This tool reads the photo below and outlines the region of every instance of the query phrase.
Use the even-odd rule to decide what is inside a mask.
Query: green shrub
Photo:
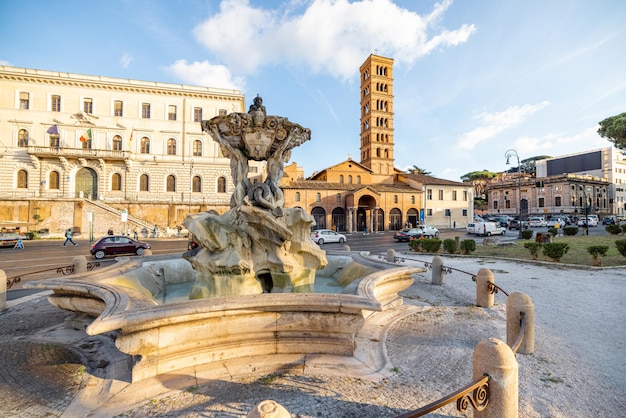
[[[458,252],[458,239],[445,239],[443,242],[443,247],[446,252],[452,254],[454,254]]]
[[[626,224],[622,225],[621,224],[621,228],[623,233],[626,233]]]
[[[564,235],[569,236],[574,236],[578,234],[579,228],[576,226],[568,226],[563,228]]]
[[[549,228],[548,231],[554,238],[557,235],[559,230],[558,229],[553,227],[554,228]]]
[[[37,231],[31,231],[26,234],[28,237],[28,239],[33,240],[39,239],[39,235]]]
[[[567,243],[559,242],[554,243],[545,243],[543,246],[543,254],[550,258],[556,262],[559,262],[562,257],[567,253],[569,249],[569,245]]]
[[[608,251],[609,247],[604,245],[598,245],[596,246],[591,246],[587,248],[587,252],[592,255],[593,259],[593,262],[594,266],[600,266],[602,265],[601,261],[601,257],[606,255],[607,251]]]
[[[476,244],[474,240],[470,239],[467,239],[460,242],[460,247],[462,254],[467,255],[476,250]]]
[[[442,243],[441,239],[435,238],[425,238],[420,241],[422,241],[421,246],[425,252],[432,253],[438,253],[440,250]]]
[[[622,256],[626,257],[626,239],[622,240],[617,240],[616,239],[615,244],[619,252]]]
[[[529,229],[524,229],[526,230],[522,230],[522,237],[527,240],[531,239],[533,235],[533,231]]]
[[[618,235],[621,231],[621,229],[619,225],[607,225],[606,224],[605,229],[609,234],[614,235]]]
[[[422,240],[420,239],[413,239],[409,241],[409,247],[412,251],[419,252],[424,251],[421,244],[422,244]]]
[[[540,251],[543,246],[543,244],[542,243],[532,242],[526,242],[528,243],[524,243],[524,248],[528,249],[530,252],[532,259],[536,260],[538,258]]]

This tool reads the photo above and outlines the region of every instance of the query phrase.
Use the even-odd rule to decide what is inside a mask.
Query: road
[[[102,260],[96,260],[89,252],[90,244],[89,240],[75,240],[79,245],[75,247],[71,245],[63,247],[63,240],[46,240],[24,241],[25,249],[0,248],[0,269],[5,271],[7,278],[11,278],[17,276],[21,276],[21,281],[12,286],[9,293],[15,290],[21,289],[24,283],[49,277],[61,275],[55,271],[59,267],[71,265],[73,257],[85,254],[88,262],[99,261],[101,265],[115,262],[115,257],[108,257]],[[187,251],[187,238],[173,239],[149,239],[143,240],[151,245],[153,254],[177,253]],[[40,274],[26,274],[43,270],[50,270]]]
[[[7,299],[20,297],[24,294],[25,290],[18,292],[26,282],[62,275],[55,270],[59,267],[71,265],[73,257],[79,255],[86,255],[88,262],[98,261],[89,253],[90,243],[86,240],[77,240],[78,246],[72,246],[62,247],[63,240],[38,240],[34,241],[25,241],[25,249],[0,248],[0,269],[4,270],[8,278],[20,276],[22,281],[13,284],[8,292]],[[347,243],[352,251],[368,251],[379,254],[383,254],[392,247],[397,252],[407,250],[408,242],[399,242],[393,239],[393,231],[367,234],[362,233],[347,235]],[[149,239],[144,240],[150,244],[154,255],[160,254],[181,253],[187,250],[187,239],[165,238]],[[453,238],[458,236],[462,239],[476,239],[479,244],[484,238],[466,234],[464,229],[455,230],[441,230],[440,239]],[[597,227],[589,228],[589,235],[608,235],[601,224]],[[323,250],[341,250],[345,244],[333,243],[327,243],[322,245]],[[513,241],[517,239],[518,230],[507,231],[501,239]],[[99,261],[101,265],[114,262],[114,257],[109,257]],[[547,232],[547,228],[532,228],[537,232]],[[27,274],[43,270],[49,270],[39,274]]]

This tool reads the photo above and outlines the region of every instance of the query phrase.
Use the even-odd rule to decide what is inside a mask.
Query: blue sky
[[[558,156],[612,145],[596,133],[598,121],[626,111],[626,2],[622,0],[454,0],[371,0],[367,1],[323,0],[268,1],[264,0],[146,0],[66,1],[0,0],[0,63],[13,66],[134,79],[242,89],[248,105],[260,93],[269,114],[284,116],[312,130],[312,140],[293,151],[292,159],[305,169],[305,176],[351,157],[359,161],[359,66],[371,53],[394,58],[395,164],[401,170],[416,165],[443,179],[459,180],[464,173],[485,169],[493,171],[507,170],[505,152],[513,147],[522,159],[542,155]]]

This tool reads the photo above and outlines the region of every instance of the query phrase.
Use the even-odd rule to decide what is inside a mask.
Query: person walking
[[[134,240],[138,240],[138,235],[137,228],[134,228],[133,232],[133,236]]]
[[[63,245],[65,247],[68,242],[68,241],[74,245],[75,246],[79,245],[72,240],[73,235],[72,231],[73,230],[69,229],[65,232],[65,235],[66,239]]]
[[[21,236],[17,241],[14,247],[14,249],[24,249],[24,245]]]

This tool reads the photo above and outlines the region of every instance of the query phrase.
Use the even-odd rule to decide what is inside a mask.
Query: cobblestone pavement
[[[50,305],[44,297],[28,303],[19,305],[0,312],[0,380],[0,415],[7,417],[29,417],[60,416],[72,401],[82,386],[84,370],[81,357],[77,352],[63,345],[36,340],[36,335],[44,331],[48,327],[57,325],[74,314],[62,311]]]
[[[432,286],[429,272],[417,276],[415,283],[403,293],[404,303],[396,320],[388,325],[383,345],[393,369],[381,379],[351,377],[321,370],[317,373],[302,374],[297,370],[271,375],[259,375],[211,381],[203,384],[172,388],[162,395],[143,397],[138,394],[134,404],[112,413],[105,408],[93,416],[162,417],[243,417],[262,400],[271,399],[283,405],[295,418],[342,417],[384,418],[421,407],[471,382],[473,349],[482,338],[493,337],[506,341],[504,295],[496,294],[493,308],[485,309],[475,307],[475,285],[468,275],[460,273],[446,274],[444,286]],[[496,283],[508,291],[523,291],[532,297],[536,312],[535,351],[534,355],[518,355],[520,418],[620,417],[626,407],[626,363],[622,354],[626,344],[626,321],[622,306],[626,293],[626,272],[619,270],[582,271],[505,262],[446,260],[446,265],[474,273],[484,266],[490,268],[496,276]],[[0,312],[0,372],[0,416],[17,417],[70,416],[68,406],[85,385],[86,375],[97,374],[98,360],[86,358],[84,341],[45,343],[46,330],[71,318],[71,314],[52,307],[44,297]],[[466,417],[451,404],[427,416],[433,417]],[[86,373],[82,373],[80,358],[86,365]]]

